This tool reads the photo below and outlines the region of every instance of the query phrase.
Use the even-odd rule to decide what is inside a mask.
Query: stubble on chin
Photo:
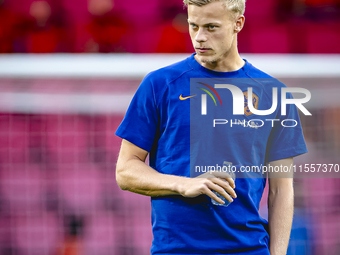
[[[218,57],[211,57],[209,58],[200,58],[201,63],[208,64],[215,64],[221,59]]]
[[[217,62],[217,60],[203,60],[205,59],[201,60],[202,63],[207,64],[213,64]]]

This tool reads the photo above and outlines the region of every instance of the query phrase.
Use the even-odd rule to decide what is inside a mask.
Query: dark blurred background
[[[142,255],[150,253],[151,239],[150,198],[119,190],[115,180],[115,166],[121,141],[114,134],[138,85],[146,73],[174,61],[174,56],[181,60],[194,52],[188,33],[186,10],[180,0],[125,1],[121,0],[51,0],[45,1],[23,0],[0,0],[0,84],[0,255]],[[295,164],[339,164],[340,142],[340,14],[340,0],[247,0],[246,25],[239,35],[239,51],[256,66],[262,67],[290,87],[302,87],[311,90],[312,99],[307,108],[314,116],[301,116],[309,153],[296,159]],[[340,255],[340,179],[314,175],[295,179],[295,214],[288,255]],[[262,216],[267,218],[266,190],[259,208]],[[332,177],[338,176],[334,169]]]

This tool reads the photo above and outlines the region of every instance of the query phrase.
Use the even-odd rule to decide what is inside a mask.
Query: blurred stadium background
[[[140,81],[147,72],[189,56],[193,51],[187,31],[186,12],[180,0],[157,1],[87,0],[62,1],[54,0],[0,0],[0,84],[0,255],[110,255],[137,255],[149,254],[152,236],[149,198],[122,191],[116,185],[114,172],[120,141],[114,134]],[[242,56],[261,69],[278,78],[289,86],[310,89],[313,99],[305,106],[313,113],[312,117],[301,116],[305,136],[310,153],[297,158],[296,164],[315,163],[339,164],[340,142],[340,4],[339,0],[248,0],[246,12],[246,25],[239,37],[239,48]],[[294,222],[288,254],[340,255],[340,178],[321,178],[311,174],[295,180],[296,197]],[[265,195],[259,209],[266,218],[266,201]]]

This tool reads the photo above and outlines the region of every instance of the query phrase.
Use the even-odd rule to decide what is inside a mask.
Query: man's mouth
[[[200,53],[204,53],[212,49],[209,48],[197,47],[196,46],[196,50]]]

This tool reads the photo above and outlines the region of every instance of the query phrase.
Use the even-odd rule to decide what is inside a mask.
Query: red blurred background
[[[163,1],[153,0],[143,1],[133,0],[129,1],[117,0],[76,0],[72,1],[62,0],[0,0],[0,53],[71,53],[98,52],[102,53],[115,52],[146,53],[178,53],[193,52],[188,32],[186,17],[186,10],[180,0],[171,0]],[[261,2],[248,0],[246,4],[246,25],[240,34],[239,47],[241,53],[340,53],[340,36],[338,32],[340,25],[340,0],[262,0]]]

